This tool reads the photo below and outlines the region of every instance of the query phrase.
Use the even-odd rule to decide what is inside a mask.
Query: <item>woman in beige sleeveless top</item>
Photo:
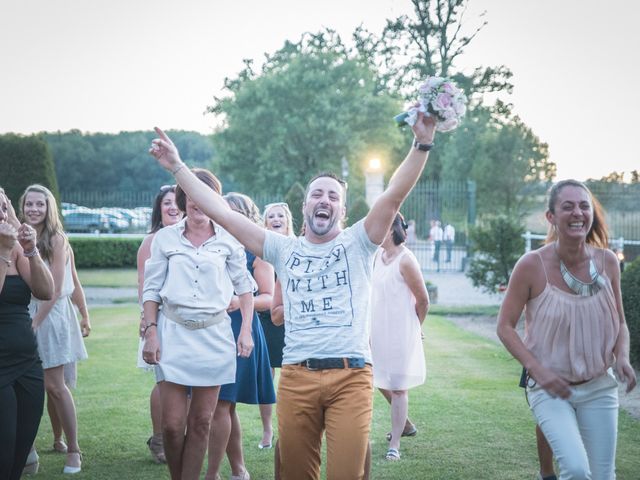
[[[546,215],[550,228],[546,245],[536,251],[525,254],[515,266],[498,319],[498,335],[508,350],[528,371],[527,395],[533,415],[550,445],[559,467],[560,479],[575,479],[610,480],[615,478],[615,459],[618,410],[617,381],[613,374],[614,368],[619,381],[627,383],[627,392],[636,386],[636,377],[629,361],[629,332],[626,326],[621,297],[619,265],[614,253],[607,249],[608,233],[602,209],[587,187],[575,180],[565,180],[551,187]],[[515,329],[523,309],[525,313],[525,338],[521,339]]]

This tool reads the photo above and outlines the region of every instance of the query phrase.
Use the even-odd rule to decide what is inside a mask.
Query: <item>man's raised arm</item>
[[[159,164],[173,174],[176,180],[189,198],[210,218],[216,223],[220,225],[243,244],[245,248],[262,258],[265,235],[265,230],[257,225],[241,214],[231,210],[227,203],[221,196],[199,180],[181,160],[177,149],[169,137],[161,129],[154,127],[159,138],[153,140],[149,152],[155,157]]]
[[[392,175],[387,188],[376,201],[365,219],[365,229],[371,241],[376,244],[381,244],[388,233],[394,218],[403,202],[416,184],[426,164],[428,155],[428,146],[433,144],[435,132],[435,120],[431,117],[425,117],[423,113],[419,113],[416,124],[412,127],[418,147],[412,146],[407,156]],[[422,151],[417,147],[426,149]]]

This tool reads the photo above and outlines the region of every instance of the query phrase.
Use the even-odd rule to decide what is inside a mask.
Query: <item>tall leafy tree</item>
[[[215,101],[209,110],[223,119],[223,126],[214,138],[222,172],[232,177],[238,188],[255,192],[266,190],[282,196],[295,181],[305,184],[311,175],[324,170],[342,172],[341,158],[347,158],[350,188],[360,192],[363,187],[362,163],[370,156],[394,158],[404,135],[394,127],[391,119],[400,107],[400,101],[378,87],[379,80],[375,71],[344,46],[339,36],[329,30],[315,34],[306,34],[298,43],[288,42],[279,50],[266,56],[266,61],[259,71],[254,70],[253,62],[246,60],[246,67],[235,78],[226,80],[225,85],[228,95]]]

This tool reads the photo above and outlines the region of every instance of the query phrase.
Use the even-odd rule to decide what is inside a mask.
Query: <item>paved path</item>
[[[462,272],[452,272],[448,273],[426,273],[424,278],[438,286],[438,305],[453,306],[484,305],[499,305],[501,301],[501,297],[496,294],[492,295],[485,293],[481,290],[473,287],[471,281]]]
[[[115,303],[136,303],[138,294],[136,288],[121,288],[99,287],[84,287],[85,295],[87,302],[90,307],[107,305],[111,305]]]

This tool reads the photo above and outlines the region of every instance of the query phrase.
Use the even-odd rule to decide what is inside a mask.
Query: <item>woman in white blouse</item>
[[[234,292],[239,296],[242,324],[237,343],[237,355],[248,357],[253,349],[251,330],[254,282],[246,267],[246,259],[243,247],[229,233],[208,219],[178,186],[176,192],[176,201],[180,209],[186,212],[186,218],[175,225],[164,228],[157,233],[152,242],[150,259],[145,264],[143,303],[145,324],[143,358],[147,363],[156,365],[156,377],[159,385],[162,405],[164,447],[171,478],[185,480],[198,479],[207,445],[211,417],[216,405],[220,385],[235,382],[236,348],[229,318],[226,311]],[[196,176],[216,192],[221,193],[221,183],[211,172],[203,169],[193,169]],[[191,402],[187,413],[187,387],[192,386]]]

